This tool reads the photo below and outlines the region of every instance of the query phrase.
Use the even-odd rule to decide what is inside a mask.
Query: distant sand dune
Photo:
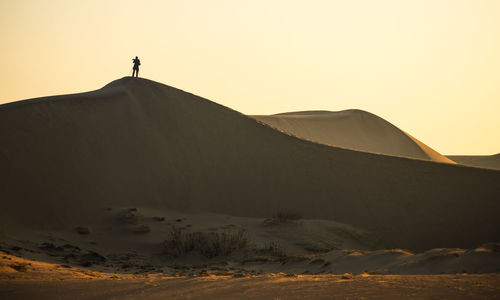
[[[465,165],[478,167],[496,169],[500,170],[500,153],[495,155],[485,156],[480,155],[474,156],[467,156],[451,155],[446,156],[456,162]]]
[[[5,230],[19,226],[39,228],[66,228],[80,222],[91,224],[93,213],[106,207],[136,206],[218,212],[234,215],[267,217],[280,210],[299,211],[307,218],[324,218],[362,228],[378,234],[389,246],[416,250],[440,247],[474,247],[484,242],[499,241],[500,172],[457,165],[360,152],[308,142],[277,131],[237,112],[207,100],[171,87],[144,79],[133,79],[128,77],[113,82],[101,89],[87,93],[41,98],[11,103],[0,106],[0,226]],[[413,154],[430,157],[429,153],[415,146]],[[346,114],[357,114],[368,122],[374,122],[365,113],[348,112]],[[402,133],[391,137],[399,141],[409,138]],[[393,129],[374,123],[381,128]]]
[[[326,111],[309,111],[285,113],[267,116],[261,115],[251,116],[258,120],[278,129],[305,139],[325,144],[376,153],[415,158],[440,162],[453,163],[453,161],[437,152],[405,132],[383,119],[366,111],[353,109],[336,112]]]

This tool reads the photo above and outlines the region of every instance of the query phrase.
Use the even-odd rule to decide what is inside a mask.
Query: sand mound
[[[439,163],[359,152],[312,143],[281,133],[246,116],[207,100],[171,87],[147,80],[127,78],[115,81],[101,89],[93,92],[20,101],[0,106],[0,183],[0,224],[5,231],[21,226],[36,226],[40,228],[74,228],[82,223],[93,227],[92,216],[108,207],[132,206],[218,212],[232,215],[266,217],[283,210],[301,212],[305,218],[329,219],[367,230],[379,235],[388,246],[419,250],[440,247],[474,247],[484,242],[497,241],[500,236],[498,213],[500,206],[500,172]]]
[[[500,153],[495,155],[485,156],[480,155],[474,156],[467,156],[451,155],[446,156],[456,162],[460,164],[477,167],[495,169],[500,170]]]
[[[375,115],[365,111],[353,109],[335,112],[325,111],[310,111],[286,113],[267,116],[257,115],[252,117],[273,127],[301,138],[329,145],[370,152],[398,156],[408,157],[447,163],[454,163],[453,161],[437,152],[385,120]]]

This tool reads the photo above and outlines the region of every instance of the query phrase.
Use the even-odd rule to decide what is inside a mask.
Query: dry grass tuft
[[[208,258],[212,258],[218,256],[226,256],[235,251],[245,248],[248,244],[248,239],[243,231],[231,232],[210,232],[206,233],[200,232],[190,232],[174,226],[168,239],[164,241],[164,247],[167,254],[178,257],[193,252],[197,252]]]
[[[272,256],[282,258],[287,257],[285,250],[276,242],[272,241],[264,247],[263,251]]]

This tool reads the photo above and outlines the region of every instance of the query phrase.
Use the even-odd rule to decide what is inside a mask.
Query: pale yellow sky
[[[500,151],[500,0],[360,0],[324,1],[260,0],[244,1],[214,0],[152,1],[0,0],[0,23],[2,66],[0,77],[0,103],[35,97],[78,92],[96,89],[115,79],[128,75],[132,68],[131,59],[137,54],[142,62],[140,75],[202,96],[247,114],[266,114],[303,110],[339,110],[351,108],[363,109],[381,116],[443,154],[494,154]]]

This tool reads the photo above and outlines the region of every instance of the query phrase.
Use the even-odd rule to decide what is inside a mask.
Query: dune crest
[[[356,109],[335,112],[329,111],[308,111],[284,113],[266,116],[257,114],[252,117],[273,127],[301,138],[329,145],[382,154],[415,158],[447,163],[454,163],[453,161],[437,152],[415,138],[383,119],[371,113]]]
[[[367,230],[379,236],[387,246],[418,250],[440,247],[474,247],[485,242],[498,241],[500,234],[500,224],[497,213],[500,208],[500,172],[448,164],[361,152],[308,142],[277,131],[247,116],[198,96],[149,80],[126,77],[111,83],[99,90],[86,93],[42,98],[0,105],[0,181],[3,185],[0,191],[0,227],[5,230],[17,227],[29,228],[73,228],[80,224],[92,224],[95,213],[109,207],[148,207],[154,209],[173,209],[265,218],[282,210],[300,212],[306,218],[327,219]]]

